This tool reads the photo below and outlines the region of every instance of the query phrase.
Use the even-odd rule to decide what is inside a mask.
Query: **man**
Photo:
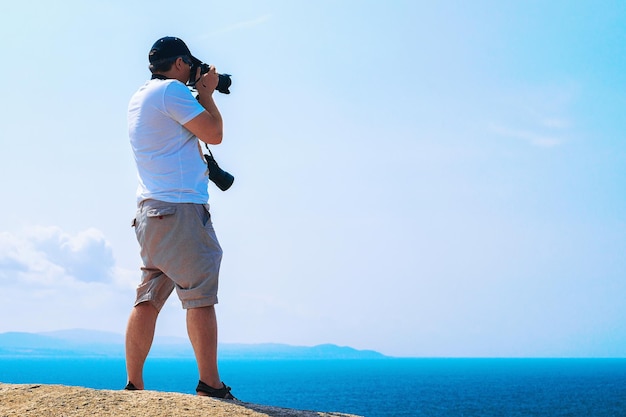
[[[222,142],[222,118],[212,96],[218,82],[218,74],[213,66],[207,74],[190,74],[192,65],[202,62],[193,56],[183,41],[174,37],[163,37],[154,44],[148,54],[152,78],[135,93],[130,101],[128,111],[129,136],[136,163],[139,178],[137,215],[133,223],[140,247],[143,264],[141,282],[137,289],[137,298],[128,322],[126,334],[126,362],[128,378],[127,390],[144,390],[143,367],[152,343],[158,314],[174,288],[186,312],[187,331],[196,357],[200,379],[196,391],[200,395],[229,399],[235,399],[226,385],[220,379],[217,363],[217,323],[214,306],[217,302],[218,278],[222,252],[214,231],[209,212],[207,166],[202,158],[198,140],[215,145]],[[192,75],[196,81],[197,100],[191,93],[186,85]]]

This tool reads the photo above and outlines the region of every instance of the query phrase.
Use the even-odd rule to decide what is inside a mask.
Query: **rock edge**
[[[204,417],[211,416],[220,417],[259,416],[282,417],[360,417],[351,414],[298,410],[268,406],[236,401],[230,401],[179,393],[151,391],[129,391],[101,390],[79,387],[60,385],[30,384],[0,384],[0,417],[92,417],[99,416],[166,417]]]

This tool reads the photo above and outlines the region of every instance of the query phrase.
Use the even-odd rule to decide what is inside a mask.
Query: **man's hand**
[[[219,80],[218,74],[214,66],[210,66],[209,72],[203,74],[197,82],[195,86],[197,91],[200,96],[205,95],[210,95],[214,92]],[[199,67],[197,71],[200,71]]]

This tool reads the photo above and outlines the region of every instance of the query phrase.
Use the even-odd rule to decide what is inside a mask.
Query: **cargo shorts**
[[[159,312],[175,288],[184,309],[212,306],[218,302],[217,294],[218,290],[219,271],[222,257],[222,250],[217,239],[211,220],[208,204],[178,203],[170,203],[149,199],[140,203],[133,223],[141,251],[141,257],[143,262],[141,282],[137,288],[135,306],[144,302],[150,302]]]

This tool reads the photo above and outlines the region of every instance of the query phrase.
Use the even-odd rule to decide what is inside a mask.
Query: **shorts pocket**
[[[147,218],[162,218],[165,216],[169,216],[175,214],[176,210],[176,206],[166,206],[162,207],[157,207],[149,208],[146,213]]]

